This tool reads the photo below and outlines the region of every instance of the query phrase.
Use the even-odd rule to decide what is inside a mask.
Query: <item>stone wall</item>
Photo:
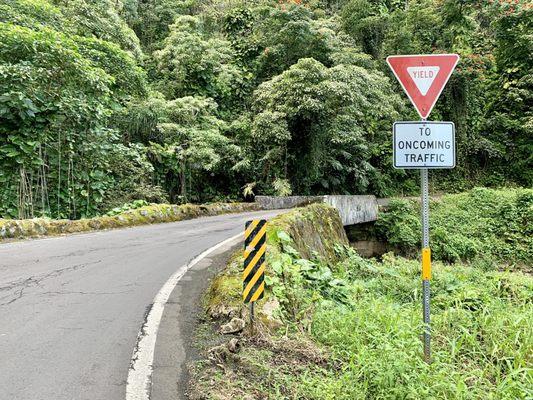
[[[71,220],[57,220],[41,218],[22,220],[14,220],[0,219],[0,241],[7,239],[62,235],[63,234],[127,227],[154,223],[173,222],[204,216],[211,216],[223,214],[260,210],[259,206],[254,203],[216,203],[207,205],[195,205],[189,204],[181,205],[155,204],[124,212],[114,216],[102,216],[89,219]]]

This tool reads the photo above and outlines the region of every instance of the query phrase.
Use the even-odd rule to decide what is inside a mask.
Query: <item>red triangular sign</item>
[[[426,119],[432,110],[443,89],[450,77],[459,59],[458,54],[436,54],[432,55],[408,55],[388,56],[387,62],[406,93],[422,118]]]

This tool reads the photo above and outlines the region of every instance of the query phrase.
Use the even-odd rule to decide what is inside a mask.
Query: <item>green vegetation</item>
[[[143,200],[136,200],[132,202],[124,204],[123,206],[114,208],[107,213],[106,215],[111,216],[117,215],[122,213],[126,211],[137,209],[148,205],[150,204]]]
[[[430,366],[422,358],[421,283],[420,261],[387,253],[379,260],[362,258],[341,240],[329,257],[302,257],[300,253],[312,254],[318,241],[294,241],[291,234],[307,224],[309,238],[335,236],[335,221],[319,233],[316,229],[327,216],[327,206],[315,205],[292,211],[270,222],[268,240],[269,250],[268,297],[259,303],[259,312],[275,299],[279,305],[273,314],[283,325],[279,328],[260,317],[259,335],[244,334],[241,351],[225,359],[199,363],[193,370],[192,398],[223,399],[231,398],[256,399],[484,399],[529,399],[533,394],[533,365],[531,355],[533,332],[533,278],[531,274],[530,234],[523,224],[531,211],[531,191],[521,190],[497,191],[478,189],[468,193],[444,197],[434,204],[434,229],[465,236],[462,241],[473,243],[493,258],[493,264],[479,262],[480,253],[453,263],[437,261],[433,265],[432,302],[433,357]],[[215,302],[219,311],[230,305],[235,315],[239,306],[239,258],[215,282],[208,295],[208,306]],[[418,243],[398,235],[397,223],[415,221],[410,203],[392,203],[380,226],[380,232],[398,240],[406,253],[413,253]],[[457,251],[458,243],[441,238],[436,256],[448,257],[444,244]],[[490,231],[502,220],[492,220],[512,216],[517,220],[504,228],[506,232]],[[234,288],[217,296],[219,287]],[[479,229],[484,226],[491,233],[483,236]],[[526,269],[516,269],[514,259]],[[208,307],[210,314],[218,318],[225,313],[212,313]]]
[[[462,58],[432,115],[432,119],[454,121],[457,128],[457,169],[432,173],[433,191],[461,192],[480,186],[517,188],[501,190],[478,189],[443,197],[432,202],[432,244],[436,263],[434,277],[434,363],[428,366],[420,360],[420,281],[418,261],[387,254],[380,260],[364,260],[349,248],[337,214],[324,205],[313,205],[274,220],[269,229],[269,289],[270,313],[261,321],[285,325],[282,330],[251,339],[231,364],[198,368],[196,384],[212,398],[335,399],[532,399],[532,333],[533,193],[533,181],[533,8],[529,0],[0,0],[0,218],[0,239],[66,233],[166,221],[251,209],[253,205],[214,204],[207,206],[152,204],[223,201],[252,198],[254,194],[374,194],[378,196],[410,195],[418,192],[417,173],[391,168],[391,122],[418,119],[385,64],[387,54],[458,53]],[[393,200],[376,226],[377,234],[407,258],[416,254],[420,230],[416,202]],[[230,269],[214,283],[209,294],[221,316],[239,295],[238,258]]]
[[[431,218],[431,244],[433,258],[447,262],[470,261],[486,268],[500,264],[511,266],[522,265],[531,267],[533,263],[533,189],[521,189],[493,190],[482,188],[477,188],[469,192],[444,196],[430,202]],[[396,247],[405,254],[412,255],[420,246],[419,201],[393,200],[376,223],[377,237]]]
[[[434,268],[432,314],[433,344],[433,362],[429,366],[422,360],[420,266],[418,262],[387,255],[382,262],[362,259],[351,251],[344,262],[329,267],[297,258],[284,268],[298,275],[299,286],[291,286],[291,292],[305,307],[298,309],[297,318],[286,321],[286,327],[267,341],[252,339],[231,364],[225,365],[226,372],[203,371],[206,375],[199,374],[196,381],[208,399],[243,398],[245,392],[251,399],[423,399],[526,399],[531,397],[532,375],[531,353],[533,332],[530,322],[533,317],[533,277],[514,272],[484,272],[472,266],[436,264]],[[291,350],[279,348],[286,341],[291,341]],[[215,379],[201,379],[214,374]]]
[[[340,245],[348,245],[347,238],[336,210],[324,204],[312,204],[306,207],[294,209],[269,220],[266,231],[267,239],[267,264],[271,266],[267,271],[266,282],[276,299],[289,307],[291,300],[291,295],[287,293],[281,282],[290,278],[290,270],[284,270],[284,264],[291,261],[291,254],[301,254],[307,258],[315,258],[332,263],[339,261],[339,255],[336,248]],[[230,311],[235,312],[241,307],[242,280],[241,276],[242,264],[242,253],[238,252],[231,259],[227,267],[212,283],[206,297],[206,306],[209,314],[218,316],[222,313]]]
[[[435,189],[460,191],[473,186],[532,185],[532,30],[533,9],[527,0],[468,2],[461,0],[220,0],[0,0],[0,216],[7,218],[49,217],[78,219],[96,216],[136,200],[177,203],[239,199],[256,194],[370,193],[382,196],[415,193],[417,174],[391,169],[390,129],[393,119],[412,119],[416,117],[383,61],[388,54],[458,52],[462,59],[431,118],[455,121],[457,127],[458,169],[434,174]]]

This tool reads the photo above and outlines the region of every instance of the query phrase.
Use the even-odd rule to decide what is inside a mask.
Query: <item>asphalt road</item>
[[[177,269],[208,248],[242,231],[246,220],[253,218],[270,217],[280,212],[263,212],[233,214],[179,222],[37,240],[0,244],[0,400],[124,400],[126,382],[130,360],[144,316],[159,289]],[[187,297],[181,296],[182,301],[187,301]]]

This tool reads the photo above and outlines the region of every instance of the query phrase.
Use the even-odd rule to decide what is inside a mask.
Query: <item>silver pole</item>
[[[421,209],[422,231],[422,243],[423,253],[426,248],[429,252],[429,198],[428,169],[424,167],[421,171],[421,199],[422,205]],[[430,339],[431,334],[430,327],[430,283],[429,279],[423,278],[423,312],[424,332],[423,336],[424,344],[424,358],[427,363],[430,363],[431,358]]]
[[[254,323],[255,318],[254,311],[255,313],[254,306],[254,302],[251,301],[249,306],[250,314],[250,331],[251,335],[253,335],[255,334]]]

